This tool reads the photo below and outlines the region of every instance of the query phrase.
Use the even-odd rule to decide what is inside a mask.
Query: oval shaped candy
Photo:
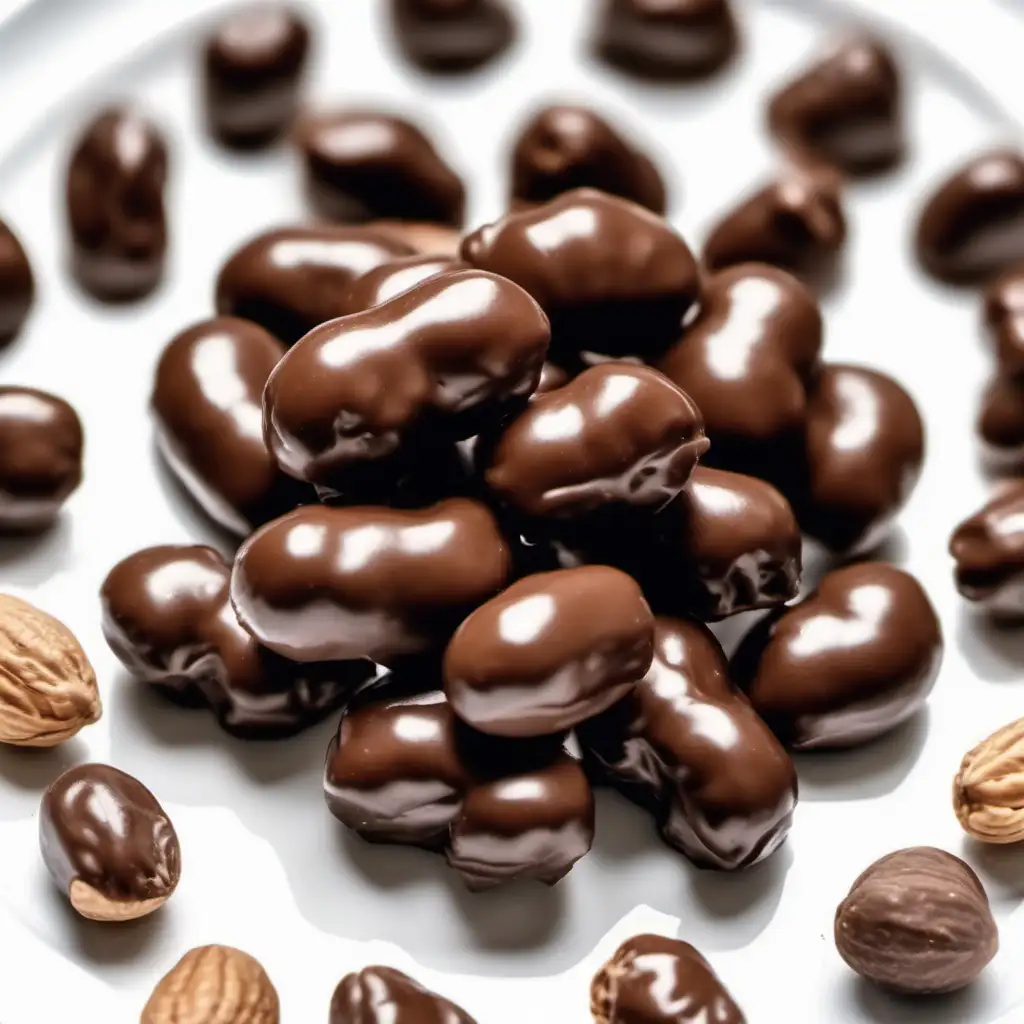
[[[398,47],[405,59],[425,71],[436,73],[462,73],[475,70],[503,53],[513,42],[517,32],[515,20],[503,0],[391,0],[391,19]]]
[[[392,299],[413,287],[440,274],[461,269],[467,269],[467,265],[448,256],[418,255],[399,257],[372,269],[355,279],[348,288],[342,304],[346,315],[372,308]]]
[[[328,1024],[476,1024],[475,1020],[456,1005],[422,986],[403,972],[388,967],[372,966],[346,975],[338,984],[332,996]]]

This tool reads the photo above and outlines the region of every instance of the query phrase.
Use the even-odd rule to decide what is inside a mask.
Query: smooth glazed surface
[[[387,967],[371,966],[346,975],[338,984],[333,994],[330,1007],[329,1024],[476,1024],[473,1018],[448,1000],[425,988],[403,972]]]

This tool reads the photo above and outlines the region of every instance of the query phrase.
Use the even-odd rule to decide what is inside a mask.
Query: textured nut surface
[[[94,670],[74,635],[62,623],[30,604],[12,596],[0,595],[0,743],[34,747],[51,747],[66,741],[82,728],[98,720],[102,711]]]
[[[999,729],[965,755],[953,784],[953,807],[962,827],[972,837],[987,843],[1012,843],[1024,840],[1024,717]]]
[[[250,955],[231,947],[212,945],[190,950],[157,985],[142,1012],[140,1024],[279,1024],[280,1016],[278,995],[262,966]]]

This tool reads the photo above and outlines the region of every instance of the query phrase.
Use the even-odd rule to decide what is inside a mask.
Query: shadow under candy
[[[990,616],[983,610],[964,602],[958,616],[956,631],[956,642],[972,670],[982,679],[989,682],[1012,682],[1024,680],[1024,621],[1001,621]]]
[[[8,792],[0,803],[0,820],[13,821],[30,818],[37,813],[44,790],[62,773],[77,764],[87,760],[85,745],[78,737],[74,737],[56,748],[22,748],[0,745],[0,778],[14,788],[15,792]]]

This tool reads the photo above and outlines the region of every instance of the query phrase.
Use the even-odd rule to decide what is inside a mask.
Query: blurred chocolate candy
[[[424,255],[457,259],[461,242],[461,232],[452,226],[422,221],[412,221],[383,219],[371,221],[366,225],[370,229],[406,245],[416,252]]]
[[[449,271],[467,269],[466,264],[445,256],[413,255],[404,257],[398,257],[371,270],[355,279],[349,287],[342,303],[346,310],[346,315],[375,307],[391,299],[428,279]]]
[[[6,344],[19,332],[27,317],[35,296],[34,276],[27,255],[18,238],[7,224],[0,220],[0,346]]]
[[[1000,374],[1024,374],[1024,264],[1018,264],[1011,267],[998,276],[986,290],[984,300],[984,321],[997,357]]]
[[[329,1024],[477,1024],[474,1020],[460,1008],[448,1000],[425,988],[406,974],[392,968],[380,966],[371,966],[346,975],[338,984],[333,994],[330,1007]]]
[[[983,445],[984,455],[993,468],[1013,470],[1024,458],[1024,375],[996,372],[983,392],[977,423],[977,429]]]
[[[407,60],[425,71],[436,73],[462,73],[475,70],[504,52],[513,43],[516,33],[516,23],[503,0],[390,0],[392,25],[398,47]]]

